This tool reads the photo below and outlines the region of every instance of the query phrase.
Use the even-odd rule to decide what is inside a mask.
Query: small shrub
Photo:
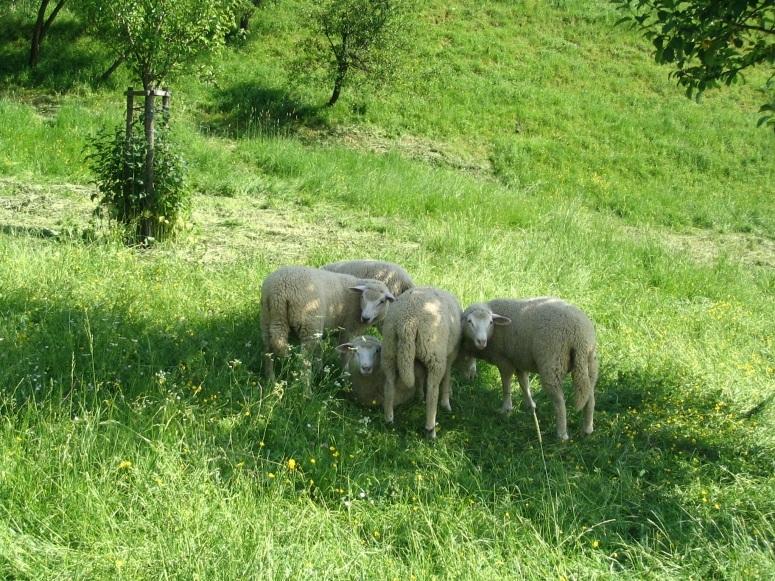
[[[142,128],[134,124],[128,140],[124,128],[120,126],[112,130],[106,129],[97,134],[88,146],[87,160],[96,177],[95,182],[99,191],[91,196],[98,204],[94,215],[114,221],[126,229],[125,236],[128,242],[145,242],[160,241],[172,236],[181,224],[188,207],[190,192],[186,186],[184,161],[176,151],[176,145],[167,126],[161,127],[156,131],[154,162],[154,196],[151,200],[144,190],[146,143]]]

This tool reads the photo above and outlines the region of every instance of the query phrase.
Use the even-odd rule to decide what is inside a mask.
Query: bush
[[[176,145],[166,124],[157,130],[154,151],[154,194],[150,200],[144,189],[146,149],[146,142],[142,127],[134,124],[128,141],[124,127],[120,126],[112,130],[106,129],[97,134],[88,146],[87,160],[96,177],[95,181],[98,190],[91,198],[99,203],[94,215],[115,221],[124,228],[127,241],[131,243],[161,241],[173,235],[182,223],[189,206],[190,193],[186,185],[184,159],[175,151]]]

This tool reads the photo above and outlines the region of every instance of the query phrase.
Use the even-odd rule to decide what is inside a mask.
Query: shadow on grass
[[[752,420],[728,410],[719,393],[688,391],[680,374],[606,369],[599,382],[595,434],[563,444],[554,441],[553,406],[541,389],[535,392],[544,445],[540,447],[531,415],[517,409],[509,418],[497,415],[499,386],[492,369],[485,369],[475,384],[455,383],[452,413],[440,412],[440,438],[434,445],[422,440],[423,406],[416,403],[397,409],[395,430],[383,427],[380,409],[364,410],[343,397],[334,354],[327,351],[313,397],[306,399],[297,380],[300,365],[286,364],[280,385],[261,389],[258,310],[190,320],[152,321],[137,299],[112,298],[85,306],[76,299],[52,301],[7,291],[0,296],[0,376],[3,381],[2,411],[8,415],[31,402],[59,406],[77,401],[81,407],[102,408],[108,398],[125,406],[120,420],[134,433],[151,438],[160,423],[156,413],[174,404],[176,411],[163,423],[166,430],[172,423],[193,452],[212,458],[213,472],[226,487],[234,472],[249,470],[255,482],[269,485],[269,472],[281,473],[295,493],[336,508],[359,500],[361,491],[376,503],[444,503],[494,518],[507,513],[522,527],[531,527],[548,543],[591,547],[592,538],[617,557],[611,566],[628,569],[627,548],[642,546],[663,554],[690,555],[695,547],[734,543],[742,535],[751,546],[767,547],[773,501],[765,496],[775,468],[773,450],[755,440]],[[710,559],[693,565],[706,576],[724,576]],[[393,540],[397,557],[412,551],[410,535]],[[569,429],[578,430],[581,414],[569,412]],[[299,462],[292,472],[286,468],[289,457]],[[399,526],[411,528],[412,511]]]
[[[326,126],[322,107],[312,106],[301,103],[283,90],[258,86],[252,83],[240,83],[220,90],[216,93],[214,103],[204,110],[200,125],[205,132],[231,138],[251,138],[265,136],[275,137],[292,135],[302,127],[317,128]]]
[[[75,19],[61,16],[53,23],[42,43],[39,63],[35,69],[31,69],[28,64],[33,22],[15,15],[0,16],[0,83],[27,88],[37,88],[52,92],[66,92],[79,84],[96,85],[98,77],[111,65],[110,56],[106,48],[86,34],[86,27]]]
[[[499,382],[489,381],[489,395],[462,390],[457,403],[463,417],[449,427],[464,435],[470,466],[481,472],[481,489],[494,491],[494,504],[506,498],[516,512],[538,526],[547,539],[557,530],[573,533],[607,543],[610,549],[639,543],[657,550],[685,554],[704,542],[728,542],[744,529],[754,542],[765,546],[766,516],[774,505],[762,506],[746,496],[745,487],[765,489],[775,469],[774,451],[755,438],[756,423],[744,413],[732,412],[717,391],[700,392],[687,390],[679,374],[659,376],[646,370],[626,373],[608,369],[597,384],[596,429],[590,437],[577,436],[567,443],[557,442],[554,435],[554,412],[552,402],[542,390],[536,394],[537,412],[542,431],[543,453],[531,415],[519,407],[508,419],[498,416]],[[582,414],[568,409],[569,432],[579,434]],[[729,487],[738,486],[734,518],[729,508]],[[723,574],[710,562],[702,564],[710,575]],[[458,476],[463,482],[471,475],[464,472]]]
[[[97,383],[106,394],[119,392],[128,399],[144,396],[158,388],[159,376],[168,377],[171,383],[179,381],[181,388],[208,380],[219,386],[221,381],[229,385],[230,361],[243,360],[247,368],[260,362],[256,345],[257,320],[250,315],[237,315],[226,320],[209,320],[191,323],[183,319],[169,322],[144,320],[143,308],[132,301],[122,302],[121,298],[97,304],[65,304],[27,298],[23,293],[4,293],[0,299],[0,315],[11,328],[6,330],[0,353],[0,368],[5,379],[3,390],[18,406],[30,400],[40,401],[51,395],[79,398]]]

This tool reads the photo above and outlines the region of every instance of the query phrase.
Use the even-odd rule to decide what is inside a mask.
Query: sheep
[[[340,345],[335,349],[346,356],[345,367],[351,377],[352,396],[360,404],[364,406],[373,406],[382,405],[385,376],[381,368],[381,354],[382,342],[376,337],[367,335],[354,338],[351,342]],[[423,396],[423,388],[424,370],[419,363],[415,363],[415,373],[416,383],[411,388],[407,388],[403,384],[397,385],[394,402],[394,406],[398,406],[410,400],[416,393],[421,400]]]
[[[409,274],[402,267],[397,264],[389,262],[372,260],[353,260],[332,263],[322,266],[321,268],[328,271],[348,274],[361,278],[375,279],[384,282],[388,288],[396,297],[405,291],[415,286]]]
[[[425,369],[426,436],[433,440],[436,436],[436,416],[439,403],[439,387],[441,386],[441,407],[450,411],[450,380],[451,368],[457,357],[460,345],[462,309],[456,298],[448,292],[430,287],[415,287],[399,296],[386,315],[383,324],[382,368],[385,375],[383,407],[386,423],[392,424],[394,419],[393,411],[396,395],[396,386],[399,381],[406,385],[415,385],[415,362],[420,363]]]
[[[274,382],[273,356],[285,357],[288,353],[288,340],[291,330],[300,340],[306,361],[325,330],[340,329],[340,342],[345,341],[352,335],[360,333],[383,318],[389,303],[396,299],[383,282],[369,279],[359,279],[353,276],[300,266],[287,266],[270,273],[263,282],[261,292],[261,310],[260,323],[264,354],[264,373],[268,382]],[[308,371],[306,380],[305,393],[309,393],[310,375]]]
[[[582,433],[587,435],[592,433],[595,401],[594,390],[598,374],[595,331],[592,323],[584,312],[560,299],[549,297],[540,297],[521,300],[499,299],[469,306],[463,314],[463,337],[460,349],[465,356],[485,360],[497,366],[501,377],[503,393],[502,412],[507,413],[512,410],[511,381],[516,371],[526,407],[534,412],[535,406],[530,390],[528,372],[538,372],[544,388],[550,395],[554,403],[557,435],[560,440],[567,440],[566,411],[561,382],[568,373],[572,374],[575,396],[575,406],[578,411],[584,410]]]

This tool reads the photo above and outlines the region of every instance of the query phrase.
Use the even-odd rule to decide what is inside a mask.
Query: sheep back
[[[402,381],[409,385],[414,385],[414,362],[419,360],[428,371],[432,368],[448,368],[457,356],[461,334],[461,308],[456,298],[448,292],[431,287],[414,287],[401,295],[391,307],[386,316],[383,327],[383,360],[395,366]]]
[[[379,280],[383,282],[396,297],[415,286],[413,280],[404,268],[397,264],[385,261],[369,260],[353,260],[331,263],[320,267],[326,271],[348,274],[359,278]]]

